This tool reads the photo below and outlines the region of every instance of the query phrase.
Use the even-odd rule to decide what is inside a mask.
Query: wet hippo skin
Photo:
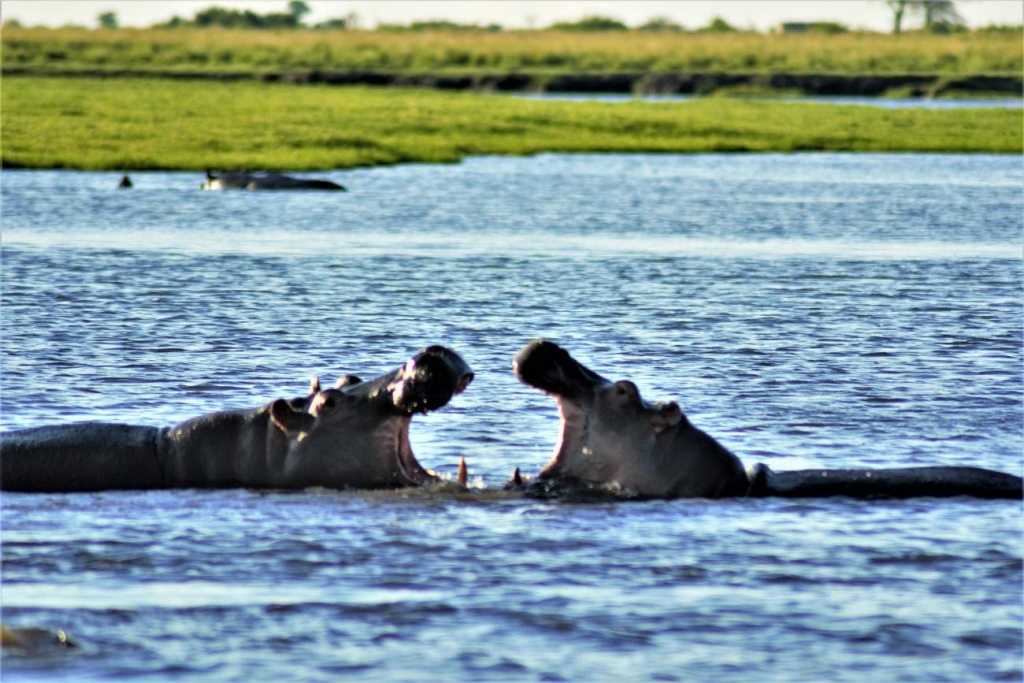
[[[472,380],[473,373],[458,354],[442,346],[431,346],[400,367],[366,383],[349,376],[341,379],[336,387],[321,391],[316,381],[308,397],[290,400],[278,399],[256,409],[217,412],[197,417],[168,428],[111,423],[85,423],[33,428],[0,434],[0,488],[9,491],[60,492],[126,489],[251,487],[256,488],[391,488],[429,483],[438,479],[419,465],[409,445],[408,430],[413,415],[443,407]]]

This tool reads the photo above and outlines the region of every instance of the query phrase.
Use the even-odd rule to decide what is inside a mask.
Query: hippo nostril
[[[462,393],[475,377],[474,373],[470,372],[463,375],[461,379],[458,382],[453,393],[458,394]]]

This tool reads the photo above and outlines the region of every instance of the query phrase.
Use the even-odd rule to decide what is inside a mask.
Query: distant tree
[[[931,30],[938,24],[944,24],[948,26],[960,26],[964,24],[963,18],[957,11],[952,0],[922,0],[924,15],[924,29]]]
[[[296,25],[301,25],[303,21],[304,16],[310,13],[310,8],[307,3],[302,0],[292,0],[288,3],[289,13],[294,17]]]
[[[235,10],[229,10],[218,7],[210,7],[197,12],[194,17],[193,22],[197,27],[210,27],[217,26],[227,28],[234,28],[242,23],[242,13]]]
[[[345,29],[350,28],[346,19],[344,18],[332,18],[318,23],[314,25],[314,28],[319,29]]]
[[[704,32],[717,33],[728,33],[735,32],[738,30],[722,18],[715,16],[708,25],[700,30]]]
[[[937,32],[949,32],[957,27],[963,26],[963,19],[956,10],[953,0],[884,0],[892,11],[894,20],[892,34],[897,35],[901,33],[903,20],[907,12],[916,13],[923,13],[925,30]]]
[[[642,31],[659,32],[680,32],[684,30],[682,26],[665,16],[656,16],[651,18],[637,28]]]
[[[296,28],[300,26],[298,17],[291,13],[270,13],[261,15],[249,10],[242,11],[217,7],[211,7],[196,13],[194,20],[190,24],[199,27],[241,28],[258,29]]]
[[[901,32],[903,18],[906,11],[911,4],[910,0],[885,0],[886,4],[889,6],[893,13],[893,27],[892,31],[893,35],[899,35]]]
[[[4,21],[2,25],[5,28],[23,28],[23,24],[19,20],[15,19],[9,19]]]
[[[111,11],[105,12],[98,15],[97,19],[100,27],[108,29],[116,29],[118,26],[118,18],[116,13]]]
[[[595,15],[583,17],[583,18],[574,22],[560,22],[553,24],[550,28],[555,30],[585,32],[628,31],[628,26],[622,22],[614,18]]]
[[[358,27],[359,22],[357,13],[351,12],[343,17],[332,18],[316,24],[313,28],[320,29],[353,29]]]
[[[289,28],[301,28],[301,20],[296,15],[289,13],[268,13],[263,15],[255,15],[258,19],[258,25],[252,26],[255,28],[274,29]]]

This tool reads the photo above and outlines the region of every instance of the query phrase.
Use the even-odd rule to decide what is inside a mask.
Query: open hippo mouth
[[[409,437],[409,428],[414,415],[438,409],[444,406],[456,395],[465,390],[475,376],[468,365],[457,353],[443,346],[430,346],[414,356],[405,365],[368,382],[348,381],[341,388],[320,392],[309,408],[315,416],[332,407],[328,403],[333,398],[351,403],[365,403],[380,422],[379,438],[393,440],[396,460],[393,464],[393,474],[397,483],[404,485],[421,485],[439,481],[438,477],[420,464],[413,453]]]
[[[555,398],[558,406],[560,421],[559,439],[555,446],[553,458],[541,471],[538,476],[542,479],[558,476],[569,454],[587,444],[590,427],[589,411],[597,390],[611,383],[577,361],[565,350],[553,342],[538,339],[530,342],[513,359],[513,370],[517,377],[526,384],[541,390]]]

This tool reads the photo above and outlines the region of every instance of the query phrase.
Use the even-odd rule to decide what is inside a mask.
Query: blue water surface
[[[133,173],[134,190],[117,190],[118,173],[4,170],[2,177],[1,428],[91,420],[167,425],[198,414],[302,394],[311,374],[375,376],[432,342],[458,349],[477,373],[473,385],[443,410],[414,420],[411,439],[421,463],[450,476],[465,455],[478,497],[419,492],[162,491],[2,496],[2,618],[8,626],[65,629],[80,648],[1,656],[4,680],[444,680],[919,681],[1022,680],[1022,508],[1020,502],[961,499],[664,501],[580,504],[512,499],[495,493],[514,466],[532,473],[547,460],[559,431],[554,402],[513,377],[510,359],[531,337],[551,337],[604,376],[635,380],[646,399],[676,399],[693,421],[743,458],[779,469],[950,464],[1022,471],[1021,249],[1024,170],[1019,156],[794,154],[790,155],[545,155],[528,158],[477,157],[453,166],[413,165],[320,174],[350,187],[348,193],[200,192],[201,174]]]
[[[893,98],[843,95],[825,96],[776,97],[768,95],[762,97],[747,97],[737,96],[737,99],[765,100],[798,103],[843,104],[876,107],[888,109],[905,109],[1020,108],[1024,107],[1024,100],[1017,98],[942,99],[922,98]],[[633,102],[641,101],[651,103],[668,102],[682,102],[707,98],[708,96],[681,94],[586,93],[545,92],[518,94],[512,96],[528,99],[568,101]]]

